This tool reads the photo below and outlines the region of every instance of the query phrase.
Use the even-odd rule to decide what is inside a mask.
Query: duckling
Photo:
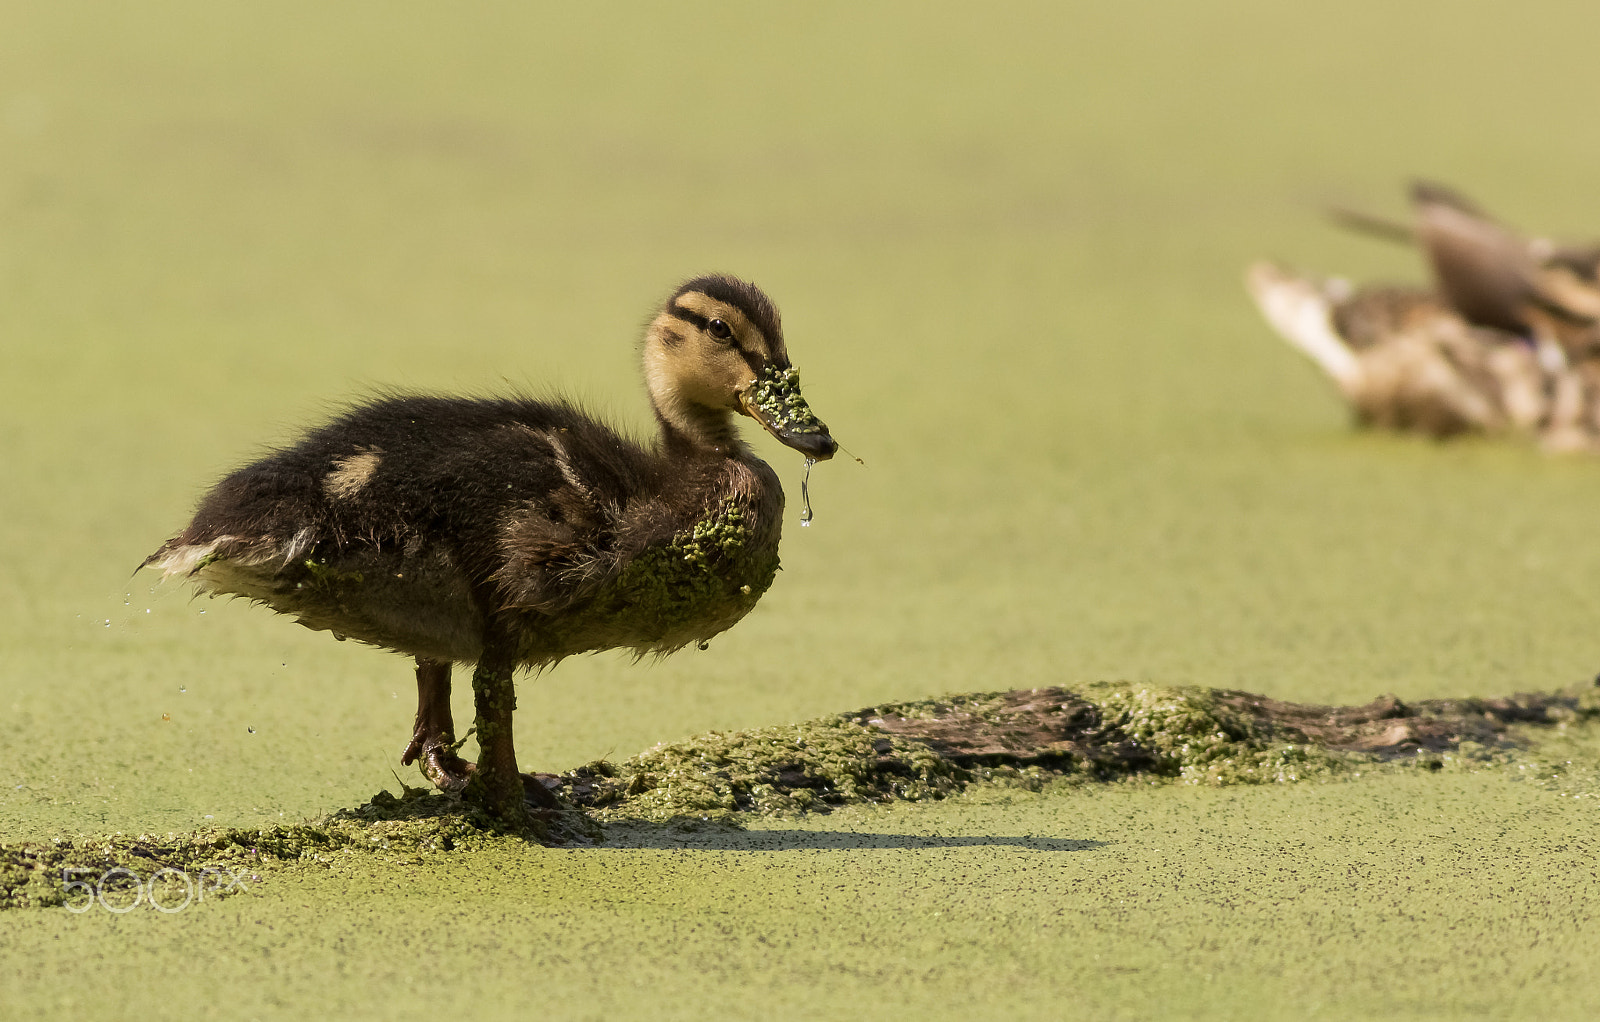
[[[778,309],[757,286],[730,276],[712,274],[687,281],[674,291],[646,329],[642,363],[658,435],[645,447],[562,401],[399,396],[366,402],[219,482],[206,494],[189,525],[148,557],[142,565],[190,581],[202,592],[246,597],[313,628],[413,657],[419,697],[414,729],[403,756],[442,790],[463,792],[503,819],[522,820],[525,800],[546,809],[556,802],[541,783],[519,775],[513,741],[514,673],[523,668],[543,669],[575,654],[618,648],[659,656],[711,639],[745,617],[775,579],[784,495],[775,473],[740,439],[732,415],[744,414],[811,462],[831,458],[836,442],[804,400],[786,349]],[[475,728],[481,755],[476,765],[459,757],[450,706],[452,665],[474,664]]]

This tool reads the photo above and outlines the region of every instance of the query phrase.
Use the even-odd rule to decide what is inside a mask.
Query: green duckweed
[[[769,365],[761,370],[747,392],[746,401],[759,411],[762,418],[772,429],[791,434],[810,434],[827,432],[827,428],[812,412],[799,391],[799,372],[793,367],[782,369]]]
[[[579,627],[592,627],[591,619],[602,621],[620,617],[647,622],[660,636],[678,636],[706,617],[724,616],[730,624],[747,612],[773,583],[780,564],[775,547],[757,550],[745,506],[733,500],[725,500],[708,516],[676,535],[669,543],[649,549],[628,564],[619,577],[598,596]]]
[[[0,908],[47,907],[66,903],[63,870],[127,870],[146,878],[163,869],[256,874],[280,865],[364,854],[408,861],[494,843],[587,844],[604,840],[604,823],[735,827],[752,817],[790,817],[850,805],[943,799],[994,791],[1062,792],[1085,784],[1113,782],[1206,785],[1322,783],[1404,770],[1495,771],[1573,798],[1600,798],[1600,692],[1593,688],[1499,700],[1442,700],[1406,706],[1387,698],[1362,707],[1320,707],[1281,703],[1244,693],[1180,686],[1100,682],[1080,687],[970,694],[878,706],[795,724],[707,734],[655,747],[620,763],[595,762],[548,780],[569,809],[539,814],[523,831],[510,830],[461,799],[401,783],[401,795],[381,791],[366,804],[316,820],[255,830],[217,830],[169,836],[81,835],[39,843],[0,844]]]

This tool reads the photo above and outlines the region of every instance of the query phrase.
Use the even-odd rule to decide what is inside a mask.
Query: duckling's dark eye
[[[728,325],[723,321],[719,319],[711,319],[707,325],[708,332],[715,338],[719,340],[729,340],[732,336],[732,332]]]

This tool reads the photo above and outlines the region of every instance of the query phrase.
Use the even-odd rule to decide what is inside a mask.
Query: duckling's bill
[[[753,381],[738,393],[740,411],[753,418],[781,442],[816,461],[829,460],[838,448],[826,426],[811,410],[800,392],[798,371],[791,367],[779,368],[769,365],[764,367]]]

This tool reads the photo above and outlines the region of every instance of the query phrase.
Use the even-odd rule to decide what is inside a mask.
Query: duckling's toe
[[[425,747],[421,736],[413,738],[402,757],[402,763],[407,765],[420,759],[419,769],[440,790],[455,793],[461,792],[466,786],[476,768],[475,764],[459,757],[449,744],[441,742]]]
[[[429,750],[423,758],[422,771],[441,791],[460,792],[465,788],[476,768],[476,764],[464,760],[447,747]]]

